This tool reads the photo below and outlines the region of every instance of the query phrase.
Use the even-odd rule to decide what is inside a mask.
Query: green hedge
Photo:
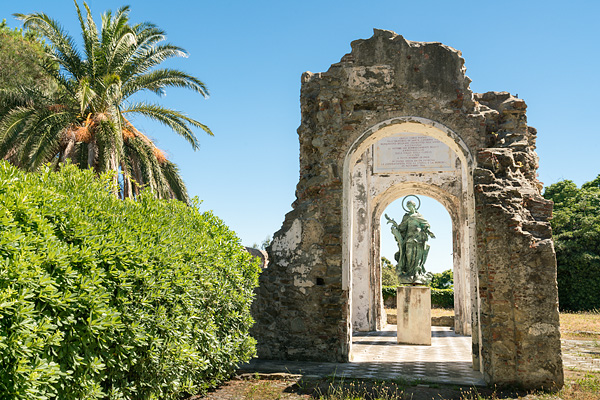
[[[431,304],[433,307],[448,308],[454,308],[454,294],[453,289],[439,289],[431,288]],[[384,301],[390,297],[396,297],[396,286],[382,286],[382,292]]]
[[[397,292],[396,288],[398,287],[394,286],[382,286],[382,295],[384,300],[386,300],[391,297],[395,297]]]
[[[120,201],[113,194],[113,180],[108,176],[99,179],[90,171],[81,171],[68,164],[57,174],[48,170],[26,174],[3,162],[0,166],[0,394],[9,399],[173,399],[197,393],[227,378],[238,363],[248,360],[254,353],[254,341],[247,333],[252,322],[249,309],[260,268],[243,249],[234,233],[210,212],[203,213],[178,201],[155,200],[150,193],[144,193],[135,201]]]
[[[437,289],[431,288],[431,300],[432,306],[443,308],[454,308],[454,293],[453,289]]]

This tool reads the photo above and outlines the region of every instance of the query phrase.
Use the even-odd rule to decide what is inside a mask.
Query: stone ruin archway
[[[353,331],[367,331],[381,329],[383,323],[380,268],[380,241],[379,222],[385,208],[393,201],[402,196],[410,194],[424,194],[438,200],[450,214],[453,224],[454,270],[456,278],[456,333],[471,335],[471,304],[477,304],[477,298],[471,299],[471,282],[476,282],[472,260],[474,241],[472,177],[473,160],[468,148],[459,136],[446,127],[428,119],[411,117],[399,117],[378,124],[365,132],[353,145],[346,156],[344,167],[344,255],[343,266],[344,282],[352,294],[350,311]],[[426,154],[424,158],[399,167],[384,166],[379,144],[386,138],[394,141],[386,143],[387,147],[407,146],[434,147],[437,153],[442,152],[443,164],[436,165],[435,153]],[[409,156],[415,155],[414,149]]]
[[[302,123],[298,130],[300,145],[300,178],[292,211],[288,213],[269,250],[269,266],[262,272],[253,307],[258,356],[267,359],[307,360],[349,362],[353,326],[363,325],[362,329],[377,329],[378,312],[373,285],[352,286],[356,271],[372,271],[379,251],[373,244],[379,233],[373,221],[392,197],[413,191],[432,195],[450,208],[460,254],[458,268],[465,278],[462,298],[472,312],[459,318],[462,328],[474,331],[474,362],[489,383],[519,385],[526,388],[559,387],[563,384],[559,329],[555,257],[549,224],[553,204],[542,198],[537,177],[536,130],[527,126],[525,102],[505,92],[475,94],[471,92],[460,52],[439,43],[411,42],[392,32],[376,30],[372,38],[352,42],[352,50],[326,72],[302,75],[301,103]],[[450,170],[399,174],[378,173],[369,159],[380,139],[408,133],[435,138],[452,150],[455,162]],[[371,314],[364,322],[355,318],[360,305]],[[357,300],[354,292],[364,290],[373,301]]]

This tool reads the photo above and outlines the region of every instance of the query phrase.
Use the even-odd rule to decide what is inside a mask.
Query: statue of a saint
[[[411,199],[405,203],[408,209],[399,225],[385,213],[386,220],[392,224],[391,230],[394,236],[399,248],[394,257],[397,262],[396,271],[400,279],[400,283],[421,283],[421,279],[425,274],[424,265],[426,261],[430,247],[427,243],[429,237],[434,238],[435,236],[430,230],[430,226],[426,219],[417,211],[416,205]]]

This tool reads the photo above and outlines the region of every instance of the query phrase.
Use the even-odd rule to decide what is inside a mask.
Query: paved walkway
[[[355,333],[353,337],[352,362],[348,363],[299,362],[289,361],[275,361],[254,359],[240,367],[240,373],[280,373],[301,374],[305,376],[320,377],[334,376],[339,377],[418,381],[452,384],[485,386],[481,373],[472,370],[471,347],[471,337],[456,334],[448,327],[432,327],[432,346],[412,346],[396,344],[396,325],[388,325],[384,331],[361,333]],[[600,371],[600,342],[595,340],[567,340],[562,340],[563,365],[565,369],[584,371]]]
[[[563,339],[562,344],[563,367],[566,369],[580,370],[585,371],[593,371],[600,372],[600,341],[594,340],[573,340]]]
[[[352,363],[326,363],[261,360],[255,359],[240,367],[240,372],[279,373],[281,372],[319,377],[332,376],[354,378],[369,378],[387,380],[425,381],[438,383],[483,386],[485,382],[480,373],[472,370],[471,347],[471,337],[456,334],[448,327],[432,327],[432,346],[406,345],[396,345],[396,325],[388,325],[384,331],[361,333],[354,333],[353,338]]]

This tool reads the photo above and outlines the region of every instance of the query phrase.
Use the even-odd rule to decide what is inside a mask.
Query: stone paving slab
[[[471,337],[458,335],[446,327],[432,327],[432,346],[400,345],[396,344],[396,325],[389,325],[382,331],[353,334],[352,361],[348,363],[335,363],[280,361],[254,359],[240,367],[240,372],[277,373],[282,372],[303,375],[307,377],[340,377],[370,379],[416,381],[423,381],[435,383],[486,386],[482,374],[472,369],[471,348]]]
[[[596,340],[574,340],[562,339],[562,347],[563,365],[565,369],[592,371],[600,372],[600,342]]]
[[[486,386],[481,373],[472,370],[471,345],[471,338],[467,336],[457,335],[448,327],[432,327],[432,346],[397,345],[396,340],[396,325],[388,325],[385,330],[374,332],[354,332],[350,363],[301,362],[264,360],[254,359],[240,367],[240,373],[279,373],[300,374],[308,378],[339,377],[370,379],[415,381],[463,385]],[[572,340],[562,339],[563,365],[565,369],[600,372],[600,342],[596,340]]]

